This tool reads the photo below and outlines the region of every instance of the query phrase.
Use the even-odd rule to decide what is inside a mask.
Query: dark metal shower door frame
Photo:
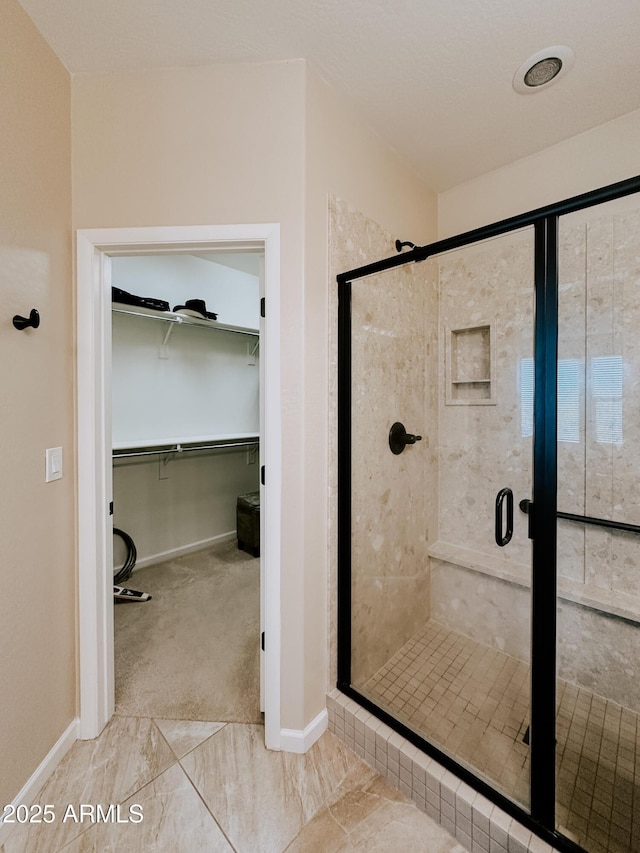
[[[337,687],[506,811],[551,844],[569,852],[582,849],[555,830],[556,613],[557,569],[557,395],[558,318],[558,237],[560,216],[640,192],[639,176],[447,239],[441,240],[338,275],[338,599],[337,603],[338,671]],[[352,361],[351,338],[351,285],[353,281],[529,226],[534,228],[535,329],[534,336],[535,389],[534,398],[533,492],[529,512],[529,535],[532,540],[531,637],[530,814],[351,687],[351,493],[352,489],[351,380]]]

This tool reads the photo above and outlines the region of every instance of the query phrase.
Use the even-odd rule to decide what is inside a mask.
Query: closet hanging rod
[[[216,442],[194,446],[184,446],[178,443],[172,446],[150,450],[132,451],[115,451],[112,455],[113,459],[127,458],[154,455],[163,455],[193,451],[200,451],[229,448],[250,447],[259,445],[259,439],[234,442]]]

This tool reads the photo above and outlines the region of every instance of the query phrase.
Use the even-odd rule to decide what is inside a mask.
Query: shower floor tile
[[[529,804],[529,746],[523,742],[529,725],[529,665],[447,629],[431,621],[415,635],[365,684],[361,691],[387,711],[527,809]],[[556,820],[562,832],[592,853],[637,853],[640,849],[640,734],[638,714],[572,684],[557,681]]]

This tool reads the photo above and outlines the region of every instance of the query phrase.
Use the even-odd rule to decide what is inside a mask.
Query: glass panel
[[[532,229],[528,229],[352,283],[352,686],[524,808],[529,808],[529,674],[531,550],[526,516],[517,503],[531,497],[533,422],[534,254]],[[514,537],[502,548],[495,538],[496,496],[503,488],[513,490]],[[389,429],[397,421],[422,438],[396,455],[389,450]],[[506,537],[507,493],[500,520]]]
[[[562,518],[558,520],[557,828],[591,852],[629,853],[640,850],[640,751],[638,717],[640,710],[640,534]],[[640,526],[640,465],[632,449],[638,445],[640,414],[638,387],[640,371],[640,201],[632,196],[560,219],[559,306],[558,512]]]

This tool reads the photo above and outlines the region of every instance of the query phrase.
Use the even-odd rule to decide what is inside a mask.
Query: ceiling
[[[221,63],[252,62],[303,58],[350,100],[355,108],[434,190],[441,191],[540,150],[640,107],[640,3],[633,0],[315,0],[22,0],[18,0],[71,74]],[[518,95],[512,88],[513,73],[529,56],[550,45],[568,45],[576,55],[573,67],[564,77],[534,94]]]

